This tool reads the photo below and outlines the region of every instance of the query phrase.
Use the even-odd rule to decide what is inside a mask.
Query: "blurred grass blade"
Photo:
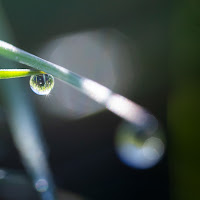
[[[0,79],[4,79],[17,78],[30,76],[35,75],[43,74],[45,72],[33,70],[27,69],[0,69]]]
[[[5,108],[7,116],[7,120],[12,134],[13,140],[20,154],[23,163],[27,171],[32,179],[33,185],[36,190],[39,194],[41,200],[55,200],[55,191],[54,184],[49,166],[48,164],[46,152],[47,152],[45,144],[42,137],[42,131],[39,122],[38,117],[36,114],[35,109],[28,92],[25,89],[29,89],[23,85],[25,84],[23,79],[10,79],[8,80],[0,80],[1,102]],[[12,33],[6,20],[0,1],[0,38],[13,42]],[[0,58],[0,66],[10,66],[17,69],[17,65],[10,61]],[[10,190],[12,194],[12,187]]]

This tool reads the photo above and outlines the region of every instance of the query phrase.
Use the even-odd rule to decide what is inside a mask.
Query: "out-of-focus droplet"
[[[131,124],[129,123],[124,123],[118,128],[115,140],[116,150],[120,160],[128,166],[140,169],[146,169],[152,167],[157,164],[162,157],[164,153],[164,149],[165,149],[163,132],[159,129],[157,128],[152,131],[149,130],[145,132],[138,129]]]
[[[30,77],[30,86],[33,92],[34,92],[39,95],[48,95],[50,93],[54,86],[54,77],[52,75],[48,74],[41,74],[39,75],[34,75]]]
[[[47,191],[48,187],[48,183],[47,180],[43,179],[39,179],[35,184],[35,187],[38,192],[43,192]]]

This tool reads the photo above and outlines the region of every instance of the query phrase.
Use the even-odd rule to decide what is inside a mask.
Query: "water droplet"
[[[38,192],[43,192],[47,191],[48,187],[48,182],[44,179],[40,179],[35,183],[35,187]]]
[[[150,130],[144,131],[140,131],[132,125],[129,123],[124,123],[118,128],[115,140],[116,147],[116,151],[118,155],[120,160],[128,166],[140,169],[146,169],[152,167],[157,164],[162,157],[164,153],[164,149],[165,149],[163,132],[159,128],[155,129],[151,132]]]
[[[48,74],[41,74],[39,75],[34,75],[30,77],[30,86],[33,91],[34,92],[39,95],[48,95],[53,88],[54,86],[54,77],[52,75]]]

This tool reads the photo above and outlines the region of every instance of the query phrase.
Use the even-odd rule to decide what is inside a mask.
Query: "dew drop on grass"
[[[34,92],[39,95],[48,95],[50,93],[54,86],[54,77],[52,75],[48,74],[41,74],[39,75],[32,75],[30,78],[30,86],[33,92]]]

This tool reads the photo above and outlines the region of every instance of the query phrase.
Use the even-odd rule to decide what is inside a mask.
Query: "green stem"
[[[27,69],[0,69],[0,79],[4,79],[17,78],[30,76],[35,75],[43,74],[45,72],[33,70]]]

